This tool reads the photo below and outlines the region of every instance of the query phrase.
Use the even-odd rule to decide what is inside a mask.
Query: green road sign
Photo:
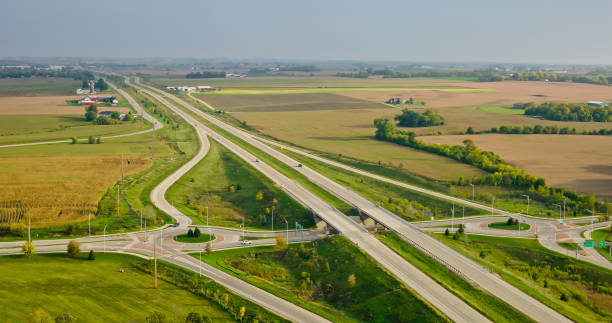
[[[595,246],[595,242],[593,241],[584,241],[584,247],[593,247]]]
[[[602,242],[598,242],[598,246],[603,247],[607,246],[606,245],[606,242],[604,241],[600,241]]]

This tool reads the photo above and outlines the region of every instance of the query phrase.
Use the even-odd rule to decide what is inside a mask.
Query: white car
[[[242,245],[252,245],[252,241],[248,240],[244,240],[240,243],[242,243]]]

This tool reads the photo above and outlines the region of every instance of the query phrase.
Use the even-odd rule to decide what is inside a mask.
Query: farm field
[[[457,135],[421,137],[425,142],[430,143],[461,144],[464,139],[470,139],[474,141],[475,145],[485,150],[492,151],[499,155],[510,164],[525,170],[530,174],[544,178],[549,185],[563,187],[587,194],[593,193],[600,198],[612,198],[612,150],[612,137],[606,136],[562,135],[518,135],[485,134],[481,135]]]
[[[336,110],[318,111],[272,112],[242,113],[233,115],[240,120],[246,121],[249,126],[269,136],[314,150],[347,156],[376,163],[380,161],[385,164],[403,168],[408,171],[431,179],[448,181],[455,180],[460,176],[467,178],[482,176],[484,172],[474,167],[451,160],[440,156],[393,144],[372,139],[375,131],[372,120],[383,117],[392,117],[399,112],[395,108],[383,109]]]
[[[465,82],[447,79],[423,78],[399,79],[386,79],[378,78],[362,79],[330,77],[318,77],[314,78],[306,77],[248,77],[239,79],[202,79],[158,78],[153,79],[154,83],[165,86],[177,86],[186,85],[190,86],[203,85],[208,85],[219,88],[226,89],[262,89],[260,90],[287,89],[350,88],[441,88],[447,89],[460,88],[481,88],[475,83],[469,86],[465,86]]]
[[[329,93],[308,93],[306,94],[280,94],[242,95],[209,95],[201,96],[206,102],[214,106],[215,108],[230,112],[263,112],[286,111],[306,111],[329,110],[358,109],[389,109],[389,107],[383,104],[345,97]]]
[[[292,243],[287,249],[270,247],[244,248],[214,252],[202,260],[252,284],[335,322],[354,322],[358,321],[379,322],[400,322],[407,318],[411,321],[445,321],[439,314],[390,275],[383,270],[370,258],[341,235],[326,239],[297,245]]]
[[[19,96],[26,97],[60,95],[73,95],[76,89],[82,85],[80,80],[75,80],[68,78],[42,77],[33,77],[29,78],[21,78],[17,79],[13,78],[9,79],[0,79],[0,97],[10,96]]]
[[[174,322],[182,322],[190,311],[205,314],[214,321],[230,321],[234,319],[219,305],[163,280],[158,280],[158,290],[153,289],[153,279],[151,275],[132,266],[145,260],[131,256],[97,253],[94,261],[86,260],[87,254],[81,254],[78,259],[67,258],[64,254],[36,255],[31,259],[9,256],[0,257],[0,282],[3,287],[0,291],[0,310],[3,314],[3,321],[23,322],[30,313],[40,308],[49,313],[53,318],[65,313],[72,315],[78,322],[123,321],[144,322],[146,317],[158,310]]]
[[[597,322],[610,321],[612,317],[612,292],[610,288],[612,281],[612,272],[599,266],[577,260],[547,249],[540,245],[536,239],[517,239],[470,235],[464,235],[457,240],[440,234],[433,234],[436,238],[494,271],[511,284],[576,322]],[[568,301],[561,300],[563,293]]]
[[[210,150],[205,158],[194,168],[173,185],[167,192],[167,196],[180,210],[194,219],[194,224],[206,224],[206,207],[208,207],[210,225],[238,228],[244,222],[246,227],[260,229],[271,229],[271,213],[274,206],[274,215],[277,228],[282,224],[284,229],[284,217],[292,226],[296,221],[307,227],[314,225],[310,212],[293,200],[277,187],[268,179],[215,141],[211,140]]]

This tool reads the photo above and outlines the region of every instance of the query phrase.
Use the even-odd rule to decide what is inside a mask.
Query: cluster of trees
[[[336,73],[336,76],[339,77],[358,78],[368,78],[370,74],[366,71],[360,71],[356,73],[346,72],[340,72]]]
[[[116,124],[121,120],[121,116],[119,112],[115,111],[111,114],[110,118],[103,116],[98,116],[98,108],[94,105],[85,107],[85,116],[84,114],[86,120],[98,125],[107,125]],[[134,117],[130,112],[124,116],[123,121],[133,121]]]
[[[474,132],[472,133],[491,133],[514,134],[572,134],[595,135],[612,135],[612,128],[608,129],[591,130],[585,129],[579,132],[574,128],[564,127],[559,127],[555,125],[549,126],[551,125],[536,125],[532,127],[530,126],[506,126],[504,125],[498,128],[494,127],[488,131],[484,131]],[[468,130],[471,128],[470,126]]]
[[[606,85],[612,82],[612,76],[598,76],[576,75],[555,73],[539,72],[530,72],[526,73],[515,73],[507,77],[507,79],[522,81],[543,81],[547,80],[553,82],[562,82],[569,81],[578,83],[582,83],[597,84]]]
[[[186,75],[187,80],[188,79],[192,79],[211,78],[225,78],[226,74],[225,72],[208,71],[204,71],[202,72],[193,72]]]
[[[408,109],[403,109],[402,114],[395,116],[394,120],[398,121],[398,125],[404,127],[423,127],[443,125],[445,119],[432,109],[428,109],[424,112],[422,114]]]
[[[318,71],[318,70],[315,66],[311,65],[296,65],[294,66],[287,66],[279,67],[279,71],[284,71],[303,72],[311,72]]]
[[[94,87],[100,91],[104,91],[108,90],[109,87],[107,83],[101,78],[99,78],[95,83]],[[87,82],[83,81],[84,84],[87,84],[85,83]],[[84,88],[88,86],[86,85],[85,85]]]
[[[530,106],[525,108],[525,115],[538,116],[550,120],[564,121],[603,122],[607,122],[612,121],[612,107],[596,106],[590,106],[586,104],[562,103],[555,103],[547,102],[537,106]]]
[[[0,70],[0,78],[19,78],[42,77],[48,77],[71,78],[75,80],[91,80],[95,78],[92,73],[87,71],[67,69],[65,68],[61,70],[43,70],[35,68],[28,68],[24,69],[18,68],[4,68]]]
[[[198,238],[201,236],[201,232],[199,228],[196,227],[195,230],[193,230],[190,228],[187,233],[187,237]]]
[[[414,132],[400,131],[396,130],[395,125],[391,120],[383,118],[373,121],[376,128],[375,137],[380,140],[388,141],[437,154],[483,169],[491,174],[479,179],[465,180],[461,177],[455,184],[459,185],[480,184],[498,186],[528,188],[529,195],[533,198],[554,203],[558,203],[566,198],[575,209],[584,208],[589,209],[593,207],[604,213],[607,207],[605,202],[597,201],[593,195],[582,195],[573,191],[546,186],[545,180],[531,175],[520,169],[507,165],[503,159],[494,153],[480,149],[469,139],[463,140],[463,145],[429,144],[417,139]]]

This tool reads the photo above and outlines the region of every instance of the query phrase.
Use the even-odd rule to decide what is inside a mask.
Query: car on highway
[[[242,243],[242,245],[252,245],[252,241],[248,240],[244,240],[240,243]]]

